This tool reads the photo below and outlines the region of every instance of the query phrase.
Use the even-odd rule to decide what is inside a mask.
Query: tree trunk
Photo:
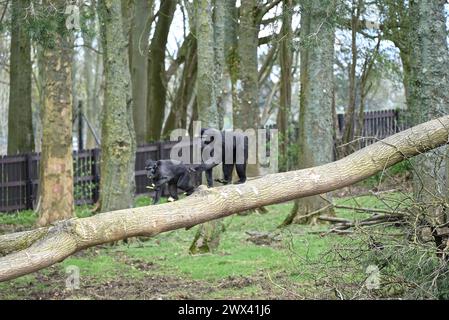
[[[17,0],[12,2],[11,23],[10,71],[10,89],[8,127],[8,154],[25,153],[34,151],[34,138],[32,122],[31,91],[31,78],[32,74],[30,38],[26,30],[27,22],[26,24],[27,9],[30,4],[30,0]]]
[[[196,19],[197,23],[195,32],[197,39],[198,50],[197,91],[198,119],[201,123],[201,128],[219,128],[219,121],[217,105],[217,98],[216,67],[217,61],[214,49],[218,44],[214,36],[215,26],[212,18],[213,8],[213,0],[196,0],[195,4],[196,8]],[[190,247],[190,253],[194,254],[211,252],[218,247],[220,234],[223,227],[221,220],[215,220],[200,226]]]
[[[258,79],[258,59],[257,55],[258,49],[258,36],[260,27],[261,15],[260,17],[261,10],[256,0],[249,0],[243,1],[240,7],[240,22],[238,30],[238,46],[237,50],[238,72],[238,78],[236,82],[236,98],[233,102],[233,125],[234,129],[240,129],[244,131],[248,129],[258,130],[260,123],[259,96]],[[259,163],[247,164],[247,176],[251,177],[260,176]]]
[[[349,101],[345,116],[344,128],[341,142],[342,144],[341,151],[343,156],[350,154],[353,150],[351,142],[354,138],[355,126],[356,98],[357,92],[357,81],[356,72],[358,56],[357,39],[357,34],[359,19],[361,12],[362,0],[352,0],[351,27],[351,62],[349,68]]]
[[[226,64],[223,76],[224,94],[222,99],[222,103],[225,114],[223,125],[225,129],[233,128],[233,114],[234,102],[237,103],[237,91],[236,84],[238,77],[238,66],[237,49],[238,45],[237,34],[238,18],[236,6],[236,0],[228,0],[224,2],[224,31],[225,35],[224,40],[225,41],[224,45]]]
[[[200,189],[193,195],[177,202],[109,212],[86,218],[66,220],[58,223],[54,226],[0,236],[0,255],[8,254],[0,258],[0,281],[6,281],[45,268],[62,260],[78,251],[97,245],[136,236],[154,236],[160,233],[193,226],[208,221],[225,217],[236,213],[266,205],[289,201],[297,198],[321,194],[351,185],[367,178],[403,160],[446,144],[449,139],[449,116],[444,116],[396,134],[360,150],[341,160],[312,168],[268,175],[241,185],[229,185],[211,189]],[[283,185],[283,192],[279,192],[279,185]]]
[[[85,110],[84,115],[90,123],[91,122],[90,115],[95,107],[95,94],[94,81],[95,73],[94,75],[95,61],[95,53],[89,48],[83,48],[84,54],[84,68],[83,68],[85,80],[85,85],[86,99],[84,103],[84,108]],[[93,134],[90,130],[86,130],[86,149],[92,149],[96,147],[95,138]],[[90,47],[93,47],[93,37],[91,37],[89,33],[83,31],[83,42]]]
[[[125,49],[127,42],[123,28],[121,6],[117,1],[109,0],[104,0],[98,2],[98,11],[100,20],[105,74],[105,91],[104,112],[102,126],[102,150],[100,194],[101,211],[108,211],[132,207],[135,185],[134,175],[135,157],[135,135],[132,118],[131,81],[129,71],[128,53]]]
[[[175,99],[164,127],[163,137],[167,137],[170,135],[171,131],[177,128],[187,129],[187,113],[189,104],[195,91],[195,87],[197,70],[197,41],[193,35],[194,34],[190,34],[185,41],[189,42],[186,47],[185,59],[180,82],[176,92]]]
[[[36,68],[36,77],[35,81],[32,81],[32,85],[34,84],[35,88],[33,88],[35,94],[32,98],[32,102],[33,108],[32,112],[33,130],[35,135],[34,140],[35,148],[35,152],[41,152],[42,146],[42,139],[43,129],[42,125],[43,111],[45,103],[45,77],[44,73],[45,71],[44,62],[43,47],[36,42],[35,54]]]
[[[101,128],[103,112],[104,96],[104,75],[103,54],[96,54],[95,74],[94,89],[95,91],[94,108],[89,111],[87,116],[90,122],[92,127],[97,135],[96,144],[101,144]],[[99,39],[98,44],[98,49],[102,51],[101,39]]]
[[[410,17],[411,25],[409,37],[410,41],[410,65],[409,98],[410,124],[414,125],[423,121],[449,113],[449,54],[447,44],[447,37],[444,1],[434,0],[410,1]],[[437,207],[444,206],[448,198],[448,166],[447,159],[448,151],[447,147],[442,147],[434,152],[417,157],[412,162],[414,169],[414,194],[417,201],[427,204],[430,215],[429,222],[433,225],[444,223],[447,219],[444,214],[445,210],[438,210]],[[436,216],[435,212],[443,212]]]
[[[241,2],[240,11],[240,17],[238,45],[238,59],[239,63],[238,82],[241,82],[237,86],[238,102],[234,104],[233,116],[234,128],[245,130],[250,128],[257,129],[259,124],[259,114],[258,99],[259,95],[258,88],[258,62],[257,58],[258,40],[258,36],[260,24],[259,10],[256,0],[249,0]]]
[[[86,133],[86,148],[91,149],[99,147],[100,143],[100,133],[101,135],[100,125],[101,106],[100,97],[100,85],[102,77],[102,56],[94,51],[95,46],[97,50],[101,51],[101,45],[98,38],[93,36],[91,32],[84,32],[82,33],[84,45],[88,46],[84,48],[84,69],[86,100],[84,103],[84,118]],[[95,15],[92,19],[87,22],[90,29],[96,32],[98,27],[96,17]]]
[[[333,122],[332,118],[333,96],[334,27],[326,16],[335,14],[335,9],[331,0],[324,2],[319,2],[308,0],[304,2],[301,20],[301,34],[303,41],[301,56],[301,70],[300,78],[301,88],[300,97],[299,134],[298,143],[299,147],[298,162],[298,169],[306,168],[324,164],[332,161],[333,151]],[[297,200],[291,213],[283,223],[285,225],[292,223],[316,223],[316,216],[305,218],[300,217],[329,206],[329,202],[318,195]],[[333,209],[322,210],[324,214],[333,215]]]
[[[225,32],[226,6],[225,1],[215,0],[215,6],[213,14],[213,33],[214,45],[213,47],[215,60],[214,73],[214,79],[218,118],[217,127],[220,130],[224,128],[224,123],[226,111],[225,107],[227,94],[225,85],[225,69],[226,65],[225,50]]]
[[[161,0],[157,23],[149,49],[148,80],[148,84],[147,121],[148,125],[147,132],[147,142],[160,140],[161,136],[162,127],[165,117],[166,89],[165,54],[168,34],[175,10],[177,1],[169,0]]]
[[[217,86],[214,72],[217,62],[215,58],[214,48],[216,45],[214,37],[214,27],[212,18],[213,8],[213,0],[196,0],[197,11],[196,20],[197,21],[196,30],[198,49],[197,93],[197,100],[199,116],[203,128],[218,128],[217,93]]]
[[[289,145],[288,137],[289,119],[291,106],[292,66],[292,25],[292,17],[291,10],[293,9],[292,0],[287,0],[283,3],[282,24],[281,34],[280,53],[281,79],[280,82],[280,104],[277,116],[277,124],[280,142],[279,140],[279,172],[287,171],[289,167],[288,158],[288,150],[287,146]]]
[[[40,216],[37,222],[37,226],[45,226],[59,220],[72,218],[74,206],[73,191],[73,168],[72,145],[72,83],[71,68],[73,49],[73,40],[72,36],[65,26],[61,17],[65,11],[66,0],[51,1],[55,11],[50,13],[49,19],[53,20],[57,30],[51,30],[53,41],[52,46],[44,45],[43,60],[45,83],[45,102],[42,121],[43,127],[42,150],[40,164],[40,193],[41,197]],[[46,7],[50,7],[50,3],[46,3]]]
[[[152,18],[152,0],[141,0],[135,2],[130,35],[130,66],[132,86],[133,110],[133,117],[136,136],[136,141],[138,145],[146,143],[147,127],[147,110],[148,88],[148,60],[149,38],[151,29],[149,23]]]
[[[371,72],[378,55],[381,42],[381,38],[379,36],[377,44],[372,54],[366,57],[362,69],[360,79],[360,104],[358,114],[358,118],[357,125],[355,129],[355,136],[363,136],[364,124],[365,104],[369,93],[372,87],[372,83],[370,79]],[[359,149],[365,145],[363,140],[361,140],[358,145],[359,145]]]

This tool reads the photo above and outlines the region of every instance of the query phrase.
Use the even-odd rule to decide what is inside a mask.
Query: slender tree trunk
[[[223,76],[224,92],[222,103],[225,111],[224,126],[225,129],[233,128],[233,112],[234,104],[237,103],[237,89],[236,84],[238,77],[238,58],[237,53],[238,43],[237,36],[238,18],[236,6],[236,0],[226,0],[224,3],[224,12],[225,16],[224,20],[225,40],[224,47],[225,51],[226,65]]]
[[[218,86],[216,82],[216,66],[217,62],[214,47],[221,45],[216,43],[214,35],[215,27],[212,19],[214,7],[214,0],[196,0],[194,4],[196,8],[196,21],[197,21],[195,33],[197,38],[198,50],[197,90],[198,120],[201,121],[202,128],[214,128],[219,129],[219,120],[217,104],[217,90]],[[194,254],[210,252],[214,250],[219,246],[220,234],[223,228],[222,221],[218,220],[205,223],[199,227],[190,247],[190,253]]]
[[[218,123],[217,129],[223,129],[226,110],[225,109],[226,98],[225,77],[224,75],[226,62],[225,53],[225,30],[226,8],[225,1],[215,0],[215,6],[213,14],[213,23],[214,53],[215,59],[214,78],[216,96]]]
[[[80,126],[80,116],[83,111],[84,107],[82,101],[80,105],[77,78],[79,67],[78,60],[77,58],[78,52],[72,49],[72,54],[71,56],[72,60],[70,64],[71,66],[71,75],[72,77],[71,82],[72,86],[71,91],[72,101],[71,106],[72,104],[72,118],[73,116],[72,125],[72,135],[76,138],[77,144],[77,151],[81,150],[80,146],[83,147],[83,132],[81,132],[81,138],[79,132],[82,131],[82,123]]]
[[[420,122],[449,113],[449,54],[447,44],[447,34],[444,1],[434,0],[422,0],[420,1],[410,1],[410,17],[411,25],[409,37],[410,41],[410,67],[409,98],[410,124],[414,125]],[[443,147],[431,153],[413,158],[414,176],[414,194],[417,201],[422,203],[429,213],[428,218],[429,223],[433,226],[446,222],[448,218],[445,212],[445,204],[448,199],[448,147]]]
[[[381,40],[380,36],[377,43],[377,44],[372,54],[366,57],[364,63],[361,74],[360,81],[360,104],[358,114],[357,125],[355,129],[355,136],[362,136],[364,128],[364,117],[366,100],[369,93],[372,87],[372,83],[370,80],[370,75],[379,51]],[[359,148],[363,148],[365,144],[362,139],[359,143]]]
[[[103,54],[96,54],[95,72],[94,85],[95,95],[93,108],[90,110],[88,110],[88,114],[87,116],[91,124],[92,128],[95,132],[97,136],[95,143],[98,147],[97,141],[98,139],[98,143],[101,143],[101,133],[102,135],[101,127],[103,114],[104,94],[104,86],[105,82],[104,79],[104,75]],[[98,50],[102,51],[101,39],[99,39],[98,44]]]
[[[212,18],[213,10],[213,0],[197,0],[197,13],[196,17],[197,21],[196,30],[198,49],[197,94],[197,101],[199,114],[199,118],[204,128],[218,128],[217,93],[217,85],[215,82],[214,72],[216,63],[214,48],[216,44],[214,40],[214,26]]]
[[[192,114],[190,120],[188,131],[189,131],[190,136],[193,136],[193,131],[194,129],[193,122],[198,120],[198,110],[197,97],[195,93],[192,105]]]
[[[138,145],[146,143],[147,127],[148,78],[148,60],[149,38],[151,29],[149,23],[152,18],[152,0],[141,0],[135,2],[130,35],[130,65],[132,85],[133,111],[133,117],[136,134],[136,141]]]
[[[260,24],[259,11],[256,0],[248,0],[241,3],[240,10],[240,17],[238,46],[239,76],[240,85],[237,85],[238,103],[234,103],[234,112],[233,116],[234,124],[234,128],[245,130],[250,128],[257,129],[259,124],[258,89],[258,62],[257,58],[258,40],[258,36]]]
[[[8,127],[8,154],[25,153],[34,151],[34,138],[32,122],[31,91],[31,80],[32,74],[30,38],[26,30],[26,23],[27,9],[30,4],[30,0],[16,0],[11,2],[11,36],[10,59],[10,89]]]
[[[98,2],[98,11],[100,20],[105,74],[105,91],[104,114],[102,124],[102,152],[100,194],[101,211],[107,211],[132,207],[135,188],[134,174],[135,158],[135,134],[132,117],[131,82],[129,71],[128,51],[123,49],[127,47],[120,3],[113,0],[103,0]]]
[[[42,146],[42,140],[43,128],[42,126],[43,112],[45,101],[45,77],[44,72],[45,72],[43,51],[43,47],[36,43],[35,53],[36,69],[36,79],[32,84],[32,86],[34,82],[35,88],[35,98],[32,97],[33,113],[33,129],[35,136],[34,135],[35,152],[41,152]]]
[[[403,76],[403,83],[405,94],[405,98],[408,107],[410,104],[410,91],[411,63],[410,59],[412,47],[410,43],[412,33],[410,28],[413,23],[410,15],[409,4],[404,1],[386,1],[384,4],[383,10],[386,14],[386,19],[385,24],[393,26],[399,25],[401,28],[396,28],[386,29],[383,35],[385,39],[392,41],[399,50],[399,52],[402,64]],[[408,121],[408,117],[401,117],[400,121]]]
[[[330,0],[317,2],[313,0],[303,1],[303,13],[301,17],[301,34],[302,40],[300,81],[301,85],[300,99],[299,132],[299,141],[298,168],[302,169],[324,164],[332,161],[333,153],[333,122],[332,117],[333,93],[334,29],[334,25],[329,17],[335,14],[334,2]],[[283,223],[284,225],[292,223],[315,223],[317,215],[306,218],[301,217],[329,206],[329,202],[317,195],[296,200],[293,210]],[[333,214],[333,209],[329,208],[321,212],[327,214]]]
[[[85,84],[86,100],[84,101],[84,105],[85,111],[84,115],[90,123],[91,121],[89,116],[94,108],[95,98],[94,78],[95,76],[94,72],[95,64],[95,53],[89,48],[84,48],[84,70]],[[90,130],[86,130],[86,148],[91,149],[96,147],[95,138],[93,134]],[[83,42],[89,46],[89,47],[93,47],[93,38],[87,33],[83,31]]]
[[[344,128],[342,138],[342,144],[346,146],[341,149],[344,157],[354,151],[349,143],[353,140],[355,128],[354,129],[355,121],[356,106],[357,84],[356,71],[358,58],[357,37],[357,33],[362,1],[360,0],[352,0],[351,29],[351,60],[349,74],[349,101],[345,116]]]
[[[82,32],[83,42],[88,46],[84,48],[84,62],[83,69],[85,80],[84,85],[85,83],[86,100],[83,104],[84,108],[84,126],[86,133],[86,148],[91,149],[99,147],[101,134],[100,117],[102,112],[100,97],[100,88],[102,76],[102,55],[95,51],[96,50],[101,51],[101,46],[100,39],[95,34],[95,37],[92,33],[98,34],[98,30],[97,16],[95,15],[87,22],[90,31]],[[91,9],[93,14],[95,10]]]
[[[233,115],[234,129],[240,129],[244,131],[248,129],[258,130],[260,123],[259,97],[258,78],[258,61],[257,57],[258,47],[258,37],[260,26],[260,9],[256,0],[249,0],[243,1],[240,7],[240,22],[238,32],[238,59],[239,63],[238,70],[238,78],[236,87],[237,93],[237,99],[233,104],[234,108]],[[247,165],[247,177],[255,177],[260,175],[258,163]]]
[[[40,216],[37,222],[38,227],[47,225],[59,220],[72,218],[74,209],[73,186],[72,130],[72,74],[71,69],[73,49],[73,38],[69,31],[65,28],[64,21],[61,17],[65,11],[66,0],[50,1],[55,10],[48,19],[52,19],[57,30],[52,30],[53,47],[45,46],[43,50],[43,61],[45,82],[45,103],[43,113],[43,133],[42,150],[40,164],[40,193],[41,197]],[[45,6],[50,7],[50,3],[46,2]]]
[[[161,0],[157,23],[149,49],[148,80],[148,84],[147,121],[148,125],[147,132],[147,141],[155,141],[160,140],[161,136],[162,128],[165,117],[166,97],[166,90],[165,53],[166,49],[167,39],[175,10],[177,1],[171,0]]]
[[[281,33],[280,54],[281,77],[280,84],[280,104],[277,117],[277,124],[279,136],[280,137],[279,146],[280,165],[279,170],[280,172],[287,171],[289,167],[288,158],[288,150],[287,146],[289,145],[288,137],[289,119],[291,106],[292,66],[292,49],[291,45],[292,41],[292,17],[291,10],[293,9],[292,4],[292,0],[287,0],[283,2],[282,25]]]
[[[185,41],[189,41],[186,49],[184,66],[182,71],[180,83],[177,89],[175,99],[164,127],[163,136],[167,137],[173,129],[180,128],[187,129],[187,110],[195,91],[194,88],[196,82],[197,66],[197,41],[191,33]]]

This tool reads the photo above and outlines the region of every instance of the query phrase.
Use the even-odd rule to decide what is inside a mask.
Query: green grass
[[[68,258],[64,261],[40,272],[0,284],[0,299],[27,298],[27,292],[21,290],[31,286],[33,291],[42,294],[54,290],[64,290],[65,269],[69,266],[75,265],[80,269],[81,277],[93,287],[115,280],[132,279],[137,282],[153,277],[178,277],[187,281],[194,281],[215,289],[201,294],[201,298],[266,297],[266,285],[270,286],[272,295],[290,293],[294,295],[310,296],[309,290],[314,290],[313,296],[327,293],[320,293],[320,287],[315,285],[315,280],[325,276],[325,269],[316,267],[318,263],[323,263],[334,246],[352,244],[358,239],[331,234],[323,237],[318,233],[327,229],[328,225],[309,226],[293,225],[280,229],[276,228],[281,224],[292,208],[292,203],[269,206],[266,214],[253,213],[245,216],[235,215],[225,218],[224,223],[226,231],[222,234],[219,249],[212,254],[191,256],[188,250],[197,227],[187,230],[182,229],[164,233],[144,241],[133,241],[128,244],[122,243],[91,248]],[[389,198],[383,202],[372,196],[336,199],[337,204],[348,206],[358,205],[371,208],[387,208],[405,195],[389,193]],[[14,214],[0,215],[0,224],[31,226],[36,218],[31,211]],[[280,241],[268,246],[257,245],[249,241],[247,231],[270,232],[277,234]],[[350,281],[363,279],[363,269],[359,268],[343,274],[340,281]],[[337,216],[353,219],[361,219],[367,215],[349,210],[337,209]],[[243,286],[219,287],[224,281],[242,278],[254,279]],[[89,206],[77,208],[76,213],[79,218],[91,215]],[[149,205],[148,197],[140,197],[136,199],[136,206]],[[173,288],[171,294],[182,292],[189,293],[189,288]],[[42,275],[52,276],[56,271],[59,275],[52,280],[41,280]],[[283,280],[281,284],[276,283],[278,278]]]
[[[380,183],[388,179],[388,177],[396,176],[400,175],[404,175],[408,172],[412,172],[412,167],[410,161],[406,160],[396,164],[386,169],[382,172],[380,172],[360,182],[363,185],[370,188],[378,186]]]
[[[31,210],[23,210],[25,211],[20,211],[9,213],[0,213],[0,225],[6,225],[19,226],[27,228],[33,227],[38,217],[38,214]],[[75,212],[77,217],[82,218],[87,217],[92,215],[92,206],[87,205],[77,206]]]
[[[35,213],[31,210],[25,210],[27,211],[22,211],[11,213],[0,213],[0,225],[11,225],[18,226],[29,227],[33,226],[34,223],[37,218],[37,214]]]

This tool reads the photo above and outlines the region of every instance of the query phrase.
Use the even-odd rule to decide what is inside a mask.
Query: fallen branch
[[[193,226],[208,221],[221,218],[240,212],[272,204],[284,202],[303,197],[321,194],[350,185],[369,177],[405,159],[446,144],[449,136],[449,115],[424,123],[394,135],[358,151],[338,161],[317,167],[269,175],[238,185],[229,185],[210,189],[202,188],[192,196],[172,203],[107,212],[90,217],[62,221],[46,229],[45,234],[39,234],[33,243],[25,242],[29,247],[23,248],[23,240],[32,234],[36,235],[35,231],[20,235],[15,234],[0,236],[0,243],[9,240],[7,252],[19,250],[0,258],[0,281],[12,279],[42,269],[63,260],[77,251],[97,245],[135,236],[153,236],[162,232]],[[283,188],[279,193],[279,186]]]
[[[355,207],[340,205],[334,205],[334,208],[350,210],[355,211],[372,213],[376,213],[393,214],[398,214],[407,215],[407,213],[403,211],[394,211],[382,209],[374,208]]]
[[[338,232],[336,233],[341,233],[340,231],[346,230],[353,227],[370,226],[376,225],[387,222],[396,222],[401,221],[405,216],[401,214],[389,214],[387,215],[377,215],[361,220],[351,220],[343,218],[334,217],[326,216],[322,216],[318,217],[319,220],[331,222],[331,223],[336,223],[336,225],[326,233]]]

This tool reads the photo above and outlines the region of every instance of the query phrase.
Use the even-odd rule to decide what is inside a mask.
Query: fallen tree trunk
[[[269,175],[238,185],[229,185],[210,189],[200,188],[195,194],[182,200],[172,203],[107,212],[86,218],[64,220],[50,227],[27,232],[0,236],[0,254],[10,253],[0,258],[0,281],[11,279],[36,271],[61,261],[77,251],[93,246],[135,236],[153,236],[159,233],[192,226],[247,210],[308,196],[324,193],[353,184],[405,159],[430,150],[448,143],[449,131],[449,116],[445,116],[419,125],[389,137],[350,155],[338,161],[317,167]]]

